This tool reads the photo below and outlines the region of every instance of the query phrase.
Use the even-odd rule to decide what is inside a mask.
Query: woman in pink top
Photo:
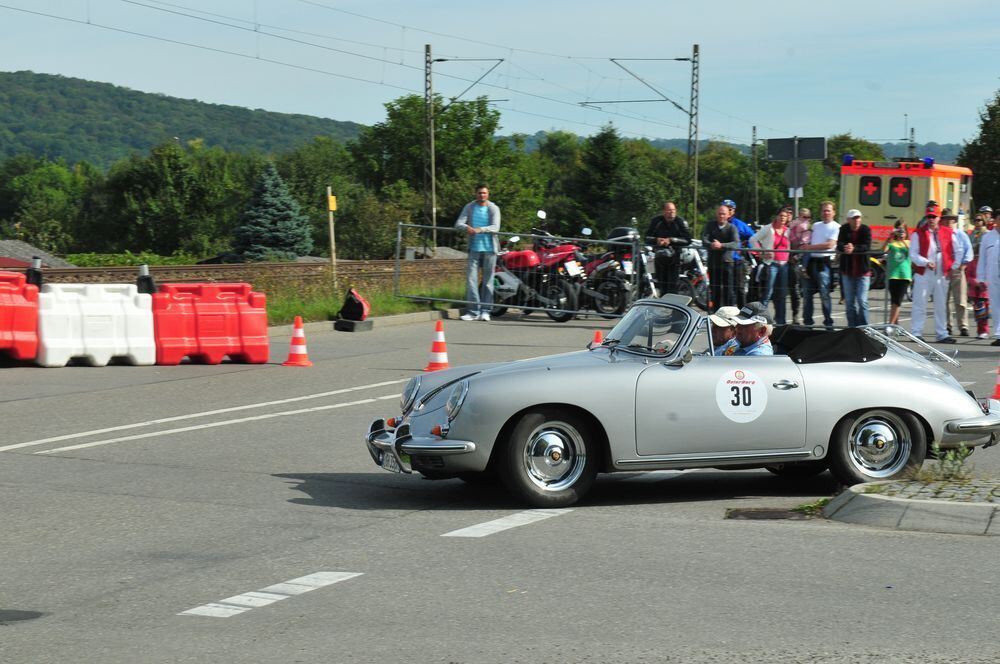
[[[786,323],[785,306],[788,290],[789,252],[791,241],[788,224],[792,215],[790,210],[783,209],[775,217],[771,224],[763,226],[750,240],[751,246],[765,250],[760,257],[767,266],[767,282],[761,302],[765,305],[773,301],[776,323],[782,325]]]

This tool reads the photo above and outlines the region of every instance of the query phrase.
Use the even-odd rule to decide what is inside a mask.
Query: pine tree
[[[308,254],[312,248],[311,233],[308,218],[301,213],[298,203],[291,195],[272,162],[268,162],[257,185],[249,207],[240,217],[239,225],[234,229],[233,247],[235,256],[241,261],[293,260],[298,256]]]
[[[994,97],[980,113],[980,130],[977,137],[964,145],[958,160],[959,164],[971,168],[973,172],[973,196],[976,202],[976,208],[985,203],[996,208],[1000,202],[1000,90]]]

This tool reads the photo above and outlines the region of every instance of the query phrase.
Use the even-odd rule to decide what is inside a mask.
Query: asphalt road
[[[355,334],[311,331],[307,339],[312,368],[284,368],[289,338],[274,337],[270,366],[0,368],[0,560],[0,660],[7,662],[732,662],[996,662],[1000,538],[884,531],[819,520],[742,521],[724,519],[727,507],[796,507],[838,490],[829,474],[799,484],[780,480],[763,471],[634,473],[601,478],[585,502],[566,511],[527,512],[497,490],[389,474],[374,467],[361,441],[370,419],[395,413],[401,383],[427,364],[433,324],[425,323]],[[521,358],[580,349],[605,322],[579,321],[559,325],[539,315],[493,322],[445,324],[451,364]],[[962,340],[956,377],[978,392],[992,392],[998,353],[981,341]],[[1000,452],[992,448],[972,456],[978,474],[1000,477]]]

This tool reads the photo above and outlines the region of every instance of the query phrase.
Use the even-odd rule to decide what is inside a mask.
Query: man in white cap
[[[987,291],[992,301],[991,311],[994,340],[990,345],[995,346],[1000,346],[1000,226],[996,222],[992,229],[984,235],[980,247],[977,270],[977,278],[987,284]],[[1000,221],[1000,213],[994,213],[994,221]]]
[[[760,302],[750,302],[739,311],[735,319],[737,325],[736,332],[736,339],[740,344],[740,348],[735,354],[739,356],[773,356],[773,349],[769,337],[774,323],[767,312],[767,307]]]
[[[739,308],[732,306],[725,306],[719,308],[715,313],[709,316],[711,334],[715,356],[733,356],[739,350],[740,345],[735,336],[737,325],[735,319],[739,312]]]

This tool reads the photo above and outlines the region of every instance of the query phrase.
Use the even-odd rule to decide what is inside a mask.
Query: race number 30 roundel
[[[755,420],[764,412],[767,402],[767,392],[764,384],[759,377],[749,371],[737,369],[726,373],[721,376],[717,385],[716,394],[717,405],[723,414],[731,421],[743,423]]]

